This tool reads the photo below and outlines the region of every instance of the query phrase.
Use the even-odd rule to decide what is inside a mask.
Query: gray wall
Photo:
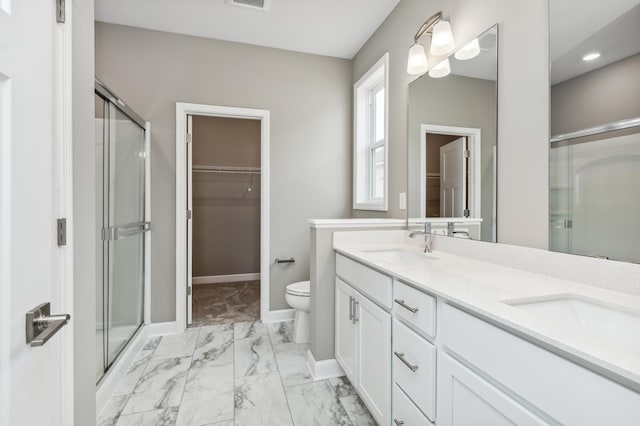
[[[640,78],[640,53],[630,57],[558,84],[551,87],[551,135],[557,135],[625,119],[640,117]]]
[[[548,150],[549,122],[548,113],[549,91],[548,62],[548,5],[546,1],[476,0],[454,0],[444,1],[402,0],[356,56],[353,65],[353,83],[361,76],[386,52],[390,52],[389,110],[389,168],[390,172],[389,191],[389,211],[385,213],[354,211],[355,217],[406,217],[406,212],[398,209],[398,192],[407,192],[407,85],[414,78],[406,73],[407,53],[416,31],[429,16],[440,10],[451,23],[457,45],[461,45],[484,31],[495,23],[499,23],[498,106],[498,241],[505,243],[541,248],[548,248]]]
[[[91,425],[96,423],[96,390],[95,383],[96,355],[96,302],[96,257],[97,231],[95,193],[96,177],[95,173],[94,112],[94,0],[75,0],[72,4],[72,76],[73,188],[73,254],[74,258],[73,275],[74,280],[72,321],[74,336],[74,414],[76,425]]]
[[[200,172],[193,172],[193,277],[200,277],[260,272],[260,174],[235,174]],[[193,116],[193,165],[237,167],[260,167],[261,135],[261,120],[255,120],[200,116]]]
[[[313,217],[335,218],[349,216],[351,203],[351,107],[352,65],[350,61],[313,55],[101,23],[96,23],[96,75],[136,111],[152,124],[151,159],[153,227],[152,238],[152,322],[173,321],[175,315],[175,102],[187,102],[271,110],[271,191],[270,258],[295,256],[296,263],[287,267],[272,265],[270,273],[271,287],[271,310],[288,308],[284,299],[285,284],[309,278],[309,234],[306,219]]]

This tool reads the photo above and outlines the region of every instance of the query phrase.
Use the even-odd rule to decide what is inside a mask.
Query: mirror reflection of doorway
[[[470,128],[463,128],[421,124],[421,164],[422,174],[421,197],[423,201],[421,208],[421,218],[459,218],[480,217],[480,190],[482,186],[481,182],[479,162],[481,135],[480,129]]]
[[[425,133],[426,172],[425,217],[469,217],[469,196],[468,192],[469,182],[469,167],[467,141],[467,137],[458,135]]]

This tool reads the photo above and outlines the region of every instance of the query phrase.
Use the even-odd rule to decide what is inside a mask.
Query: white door
[[[356,383],[357,341],[357,328],[354,321],[355,291],[339,279],[336,279],[336,298],[335,349],[336,359],[344,370],[348,378],[354,383]]]
[[[56,24],[55,2],[51,0],[1,0],[0,5],[0,425],[72,425],[73,377],[70,364],[72,353],[72,330],[69,323],[41,346],[34,347],[26,343],[26,312],[45,302],[50,302],[52,314],[70,313],[72,294],[68,238],[66,247],[58,248],[56,236],[56,218],[67,216],[70,196],[68,182],[70,164],[65,164],[66,155],[61,144],[66,138],[61,125],[69,119],[62,115],[61,99],[70,94],[62,92],[66,66],[69,62],[64,49],[56,50],[63,41],[64,24]]]
[[[386,425],[390,423],[391,386],[391,315],[363,296],[358,296],[355,321],[358,325],[358,363],[357,386],[364,401],[379,424]]]
[[[441,191],[440,210],[440,217],[463,217],[466,201],[466,171],[465,163],[466,137],[461,137],[447,144],[440,148],[440,168],[441,178],[440,187]]]
[[[192,309],[193,305],[192,298],[192,280],[193,270],[192,266],[193,224],[193,204],[192,200],[193,196],[193,173],[192,166],[193,156],[192,151],[193,131],[192,116],[187,114],[187,133],[186,137],[187,147],[187,241],[186,245],[187,257],[187,290],[187,325],[192,325]]]

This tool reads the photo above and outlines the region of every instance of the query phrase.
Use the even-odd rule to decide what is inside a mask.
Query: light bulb
[[[442,56],[451,53],[455,48],[453,37],[450,25],[448,21],[441,20],[434,26],[432,35],[430,53],[435,56]]]
[[[422,45],[416,43],[411,47],[409,51],[407,69],[407,73],[413,75],[417,75],[422,74],[427,71],[428,65],[426,55],[424,49]]]
[[[472,40],[466,44],[460,49],[454,55],[456,59],[461,60],[466,60],[471,59],[479,55],[480,51],[479,43],[477,38]]]
[[[450,68],[450,64],[448,58],[447,58],[432,68],[429,72],[429,76],[433,78],[441,78],[446,76],[450,74],[451,70]]]

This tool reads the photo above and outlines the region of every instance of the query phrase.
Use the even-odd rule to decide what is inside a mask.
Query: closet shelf
[[[192,169],[193,172],[216,173],[242,174],[261,174],[261,168],[257,167],[240,167],[218,166],[194,165],[193,164]]]

